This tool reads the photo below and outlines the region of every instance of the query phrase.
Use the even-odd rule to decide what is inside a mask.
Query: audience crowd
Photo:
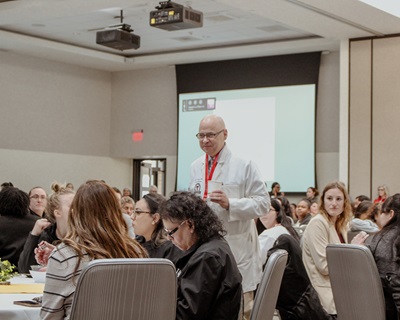
[[[0,192],[0,258],[17,266],[20,273],[28,273],[32,265],[41,264],[46,273],[46,280],[41,319],[68,319],[77,277],[90,260],[101,258],[126,257],[149,257],[169,259],[176,265],[178,277],[177,319],[237,319],[239,311],[243,312],[243,278],[229,243],[225,239],[227,234],[223,220],[216,215],[209,202],[191,192],[176,192],[167,198],[153,191],[144,196],[135,203],[131,194],[124,189],[124,196],[114,187],[110,187],[103,181],[92,180],[82,184],[75,195],[74,187],[53,183],[49,196],[43,187],[34,187],[27,194],[9,182],[3,183]],[[314,316],[320,319],[336,319],[336,310],[331,288],[325,249],[329,243],[348,243],[348,233],[355,232],[352,243],[366,245],[371,251],[376,261],[381,278],[386,301],[386,319],[399,319],[400,311],[400,193],[390,196],[378,191],[385,200],[372,202],[366,195],[359,195],[351,202],[344,183],[333,182],[325,186],[318,201],[319,190],[309,187],[304,197],[296,203],[289,203],[276,186],[268,211],[253,221],[258,230],[258,243],[263,266],[271,253],[278,249],[285,249],[291,257],[286,267],[277,304],[281,319],[309,319]],[[312,213],[312,204],[317,204],[317,213]]]
[[[226,232],[223,221],[215,213],[209,203],[193,192],[176,192],[167,198],[157,193],[154,188],[135,203],[128,188],[124,189],[124,196],[114,187],[110,187],[103,181],[92,180],[81,185],[76,194],[72,185],[53,184],[49,196],[44,188],[36,186],[26,193],[9,182],[2,183],[0,194],[0,258],[17,266],[20,273],[28,273],[31,266],[40,263],[46,272],[46,282],[40,319],[68,319],[77,279],[81,271],[89,261],[100,258],[143,257],[165,258],[171,260],[177,268],[178,282],[177,319],[238,319],[239,310],[243,310],[243,298],[242,275],[229,245],[225,240]],[[320,319],[336,319],[336,309],[332,293],[325,249],[329,243],[349,243],[347,235],[353,232],[351,243],[365,245],[370,249],[376,261],[383,287],[386,305],[386,319],[398,319],[400,314],[400,193],[389,197],[386,186],[378,187],[378,198],[372,202],[366,195],[358,195],[352,203],[343,183],[333,182],[325,186],[319,199],[319,191],[312,187],[308,188],[304,198],[291,205],[275,183],[268,211],[254,221],[258,231],[259,255],[264,266],[271,253],[278,249],[287,250],[290,258],[286,267],[276,307],[282,319],[309,319],[314,316]],[[312,205],[317,205],[317,210],[313,212]]]
[[[265,265],[272,252],[279,249],[287,250],[289,258],[284,273],[276,307],[282,319],[336,319],[337,313],[332,291],[326,249],[329,244],[351,243],[368,247],[374,257],[380,276],[386,304],[386,319],[400,319],[400,192],[390,196],[387,186],[379,185],[377,197],[373,202],[366,195],[358,195],[352,203],[344,183],[332,182],[326,185],[321,194],[316,187],[309,187],[297,203],[290,203],[278,182],[273,183],[269,193],[255,164],[236,157],[231,153],[225,141],[229,135],[224,122],[219,116],[209,115],[201,120],[197,137],[204,154],[192,163],[190,171],[190,192],[178,191],[166,197],[158,193],[158,188],[152,184],[148,194],[134,200],[130,188],[123,188],[123,192],[101,180],[88,180],[75,191],[72,183],[52,183],[50,196],[41,186],[35,186],[26,193],[10,182],[1,183],[0,200],[0,258],[16,265],[20,273],[28,273],[32,265],[39,264],[47,272],[40,319],[69,319],[77,281],[82,271],[91,260],[102,258],[163,258],[171,260],[176,267],[178,288],[176,319],[233,320],[250,318],[254,297]],[[207,190],[211,179],[223,186],[215,190]]]

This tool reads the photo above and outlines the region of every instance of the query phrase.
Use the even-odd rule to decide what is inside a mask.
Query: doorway
[[[151,186],[156,186],[159,194],[165,196],[166,172],[166,161],[165,157],[160,159],[133,159],[133,172],[132,195],[136,202],[149,192]]]

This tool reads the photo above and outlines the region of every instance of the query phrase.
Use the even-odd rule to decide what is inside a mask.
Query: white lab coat
[[[262,273],[262,266],[257,231],[253,219],[260,217],[268,212],[270,204],[270,199],[265,184],[262,180],[261,175],[254,162],[244,160],[233,156],[225,144],[218,158],[218,163],[213,174],[212,180],[221,181],[223,184],[222,189],[226,194],[229,199],[229,210],[224,209],[218,204],[207,201],[210,206],[222,221],[227,232],[226,239],[229,244],[238,265],[239,270],[243,278],[243,292],[248,292],[254,290],[260,281]],[[189,189],[197,193],[202,197],[204,192],[205,166],[205,155],[192,162],[191,168],[191,178]]]

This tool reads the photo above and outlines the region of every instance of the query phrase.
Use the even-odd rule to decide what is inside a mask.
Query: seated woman
[[[271,190],[270,195],[271,198],[275,198],[279,196],[284,196],[284,193],[282,192],[280,192],[280,184],[277,182],[273,182],[271,186]]]
[[[271,204],[269,212],[265,215],[259,218],[262,223],[266,229],[258,237],[260,245],[260,252],[262,259],[263,265],[266,261],[267,257],[267,253],[273,246],[276,240],[280,235],[285,234],[290,235],[299,242],[299,237],[296,231],[294,230],[285,214],[282,211],[280,203],[277,199],[271,199]]]
[[[314,319],[323,320],[334,319],[324,309],[321,304],[317,293],[311,284],[302,260],[301,249],[299,243],[291,235],[283,234],[279,236],[274,245],[268,252],[268,257],[279,248],[288,251],[288,261],[284,271],[279,293],[276,307],[279,311],[280,318],[283,320],[305,320]]]
[[[307,190],[306,194],[306,198],[311,202],[318,202],[318,198],[319,192],[317,188],[313,187],[309,187]]]
[[[282,212],[285,214],[287,218],[293,226],[293,224],[296,219],[295,215],[294,217],[291,216],[291,212],[290,203],[288,199],[284,196],[282,195],[275,198],[280,202]]]
[[[370,198],[364,195],[358,195],[355,199],[353,203],[353,212],[355,211],[360,203],[364,201],[370,201]]]
[[[20,256],[18,263],[18,268],[20,273],[28,273],[31,265],[35,265],[36,263],[34,251],[38,244],[44,241],[48,244],[52,244],[54,245],[62,239],[67,234],[67,228],[68,214],[70,206],[75,194],[73,190],[64,187],[57,183],[53,183],[52,187],[53,193],[49,198],[47,202],[46,213],[48,219],[41,219],[37,220],[25,243],[24,248]]]
[[[318,294],[323,306],[328,313],[334,315],[336,312],[329,276],[326,254],[326,248],[328,244],[343,243],[347,243],[347,226],[351,216],[351,203],[347,192],[344,185],[339,182],[332,182],[325,187],[321,196],[321,202],[318,214],[311,219],[303,235],[302,242],[302,258],[309,277],[311,282]]]
[[[386,199],[388,196],[389,198],[389,191],[387,186],[385,185],[379,185],[377,191],[378,189],[378,196],[375,200],[374,198],[374,203],[382,204]]]
[[[135,208],[135,204],[134,200],[131,197],[125,196],[121,198],[121,204],[123,215],[123,217],[127,225],[128,229],[128,233],[130,237],[135,238],[135,234],[134,229],[131,218],[131,216]]]
[[[373,255],[376,262],[382,283],[385,298],[386,310],[386,320],[396,320],[400,318],[400,193],[395,194],[395,195],[388,197],[382,206],[381,211],[378,215],[377,219],[382,228],[379,232],[374,235],[367,238],[366,243]]]
[[[354,217],[350,223],[350,231],[364,231],[370,233],[374,233],[379,231],[379,228],[375,222],[373,221],[374,217],[374,208],[378,205],[368,201],[362,201],[357,207],[354,212]]]
[[[176,319],[206,320],[213,319],[225,319],[234,320],[238,319],[242,294],[241,278],[236,262],[228,244],[223,237],[224,232],[222,223],[207,204],[199,197],[194,194],[186,192],[177,192],[168,200],[160,205],[159,210],[169,237],[175,246],[184,251],[182,256],[176,263],[178,279],[178,295]]]
[[[136,239],[147,251],[151,258],[165,258],[170,260],[175,263],[177,259],[181,254],[181,250],[177,248],[167,238],[163,223],[159,213],[159,205],[166,199],[160,194],[149,193],[136,203],[136,207],[131,216],[136,235]]]
[[[312,217],[310,210],[311,210],[311,202],[307,199],[303,199],[298,202],[296,209],[297,223],[296,221],[295,226],[304,226],[308,224]]]
[[[41,187],[37,186],[31,189],[28,194],[30,200],[30,204],[29,208],[30,212],[32,215],[40,217],[40,218],[45,217],[45,210],[47,203],[47,194],[45,190]]]
[[[316,216],[319,212],[319,206],[318,202],[313,201],[312,203],[311,201],[310,212],[310,213],[312,217]]]
[[[14,265],[18,265],[18,260],[23,248],[28,235],[39,218],[35,215],[29,215],[29,197],[27,193],[14,187],[7,187],[0,192],[0,258],[3,260],[7,260]]]
[[[43,297],[42,308],[40,313],[41,319],[69,319],[77,281],[82,270],[91,260],[102,258],[140,258],[147,257],[145,250],[133,239],[128,236],[127,227],[121,214],[120,204],[112,188],[100,181],[88,181],[79,187],[71,205],[68,222],[68,233],[50,255],[47,268],[46,279]]]

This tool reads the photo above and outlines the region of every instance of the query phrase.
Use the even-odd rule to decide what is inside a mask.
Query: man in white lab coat
[[[228,133],[222,118],[212,113],[201,120],[197,136],[201,149],[206,153],[191,164],[191,179],[189,189],[199,194],[211,207],[223,222],[227,233],[226,238],[234,255],[243,279],[244,305],[245,319],[249,319],[254,297],[253,293],[261,278],[262,272],[257,231],[255,226],[254,219],[265,214],[269,211],[270,201],[269,195],[260,173],[254,163],[233,156],[225,143]],[[208,191],[208,184],[210,180],[222,182],[221,190],[216,190],[210,193]]]

